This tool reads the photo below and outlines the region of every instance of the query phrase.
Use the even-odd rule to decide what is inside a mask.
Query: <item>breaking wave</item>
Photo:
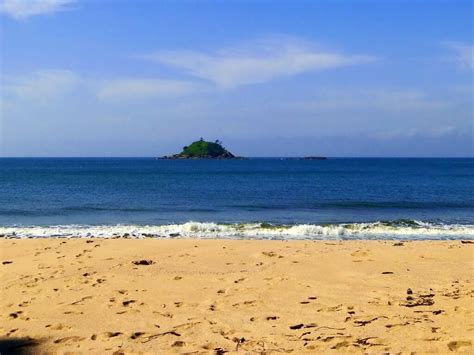
[[[314,224],[279,225],[263,223],[228,224],[189,222],[181,224],[157,225],[101,225],[97,226],[87,225],[30,226],[6,226],[0,227],[0,237],[9,238],[71,237],[84,238],[98,237],[105,238],[184,238],[211,239],[217,238],[228,239],[281,239],[285,240],[298,239],[318,240],[331,239],[421,239],[474,239],[474,225],[432,223],[413,220],[398,220],[400,221],[361,223],[333,224],[320,225]]]

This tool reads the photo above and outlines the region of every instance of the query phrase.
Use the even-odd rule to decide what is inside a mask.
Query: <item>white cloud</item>
[[[430,97],[424,92],[417,90],[388,90],[380,89],[376,90],[372,89],[356,89],[352,90],[329,90],[316,92],[312,100],[299,102],[290,104],[290,108],[308,111],[368,110],[397,111],[419,111],[444,109],[450,106],[449,102],[438,100]]]
[[[2,0],[0,3],[0,12],[8,15],[16,19],[23,19],[27,18],[31,16],[47,14],[70,9],[72,4],[76,3],[76,0]]]
[[[398,139],[403,139],[420,137],[435,138],[440,138],[452,135],[459,134],[460,130],[453,126],[439,126],[441,127],[425,128],[422,129],[418,128],[406,128],[402,130],[393,130],[382,132],[377,133],[368,135],[373,138],[385,140]]]
[[[454,52],[455,57],[453,59],[461,68],[474,70],[474,45],[465,43],[457,42],[444,42],[443,45],[447,48]]]
[[[107,101],[122,100],[136,100],[162,96],[167,97],[183,95],[196,91],[198,89],[197,85],[189,82],[176,80],[154,79],[121,78],[109,81],[102,84],[97,92],[97,97],[101,100]]]
[[[2,97],[3,93],[12,94],[17,97],[29,99],[44,104],[56,99],[59,97],[64,95],[81,83],[81,79],[73,72],[66,70],[44,70],[40,71],[37,71],[29,75],[21,76],[15,78],[7,77],[2,79]]]
[[[204,90],[204,86],[186,81],[161,79],[155,78],[119,78],[107,80],[96,78],[82,78],[77,74],[68,70],[39,70],[27,75],[15,76],[9,76],[2,78],[1,89],[0,93],[2,98],[9,97],[28,100],[33,103],[46,104],[65,96],[75,89],[79,88],[81,92],[91,94],[103,101],[137,100],[160,97],[170,97],[183,95]]]
[[[193,76],[210,81],[223,88],[230,88],[250,84],[263,83],[279,77],[295,75],[306,72],[322,70],[359,64],[371,62],[377,58],[366,55],[351,55],[318,49],[314,44],[288,37],[274,37],[255,41],[245,45],[211,53],[188,51],[160,51],[140,57],[162,64],[178,68]]]

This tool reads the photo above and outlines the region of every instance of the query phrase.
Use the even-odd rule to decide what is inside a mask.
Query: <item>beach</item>
[[[59,352],[102,353],[249,353],[412,352],[430,353],[473,352],[473,244],[469,241],[410,241],[398,242],[393,240],[359,241],[310,240],[293,241],[249,240],[60,238],[4,239],[0,240],[1,315],[1,354],[16,351],[23,353]]]

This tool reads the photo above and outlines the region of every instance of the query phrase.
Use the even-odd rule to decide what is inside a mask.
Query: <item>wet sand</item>
[[[245,353],[398,352],[458,352],[473,353],[474,322],[473,281],[474,244],[457,241],[427,241],[398,243],[393,241],[261,241],[121,239],[0,239],[1,300],[0,325],[0,353],[15,350],[20,352],[145,353]]]

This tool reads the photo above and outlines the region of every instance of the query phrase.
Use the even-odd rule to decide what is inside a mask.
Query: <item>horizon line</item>
[[[316,157],[320,157],[328,159],[474,159],[474,156],[323,156],[325,155],[317,156],[305,155],[303,156],[240,156],[237,158],[252,159],[296,159]],[[166,160],[159,156],[0,156],[0,159],[143,159]],[[196,159],[167,159],[170,160],[178,160],[182,161],[189,160],[214,160],[218,161],[227,160],[240,160],[238,159],[224,159],[202,158]]]

